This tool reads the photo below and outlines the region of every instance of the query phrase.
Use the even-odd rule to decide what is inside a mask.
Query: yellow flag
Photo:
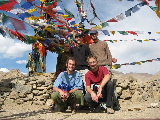
[[[27,18],[25,19],[32,20],[39,20],[39,17],[33,16]]]
[[[156,0],[155,3],[157,7],[158,5],[158,10],[160,13],[160,0]]]
[[[112,69],[117,69],[117,66],[116,65],[112,65]]]
[[[159,11],[155,11],[158,17],[160,18],[160,12]]]
[[[73,26],[77,27],[79,24],[74,24]]]
[[[102,28],[102,27],[98,25],[99,26],[92,27],[92,29],[97,30],[103,29]]]
[[[141,62],[133,62],[140,65],[141,65]]]
[[[115,31],[109,31],[114,35],[115,33]]]
[[[45,40],[46,39],[39,36],[28,36],[30,37],[34,40],[41,39],[41,40]]]
[[[160,32],[155,32],[159,34],[160,34]]]
[[[59,15],[62,16],[64,19],[69,16],[67,15]]]
[[[45,26],[44,30],[45,30],[51,33],[54,33],[55,29],[54,31],[51,27]]]
[[[151,40],[146,39],[143,41],[149,41]]]
[[[118,42],[118,40],[113,40],[114,42]]]
[[[39,0],[43,3],[47,1],[48,0]]]
[[[26,11],[29,13],[31,13],[35,11],[38,11],[36,7],[33,8]]]

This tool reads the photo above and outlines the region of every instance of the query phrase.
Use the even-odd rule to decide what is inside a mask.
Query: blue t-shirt
[[[57,87],[62,84],[66,84],[71,86],[71,90],[75,88],[80,89],[78,90],[83,90],[83,83],[81,74],[79,72],[75,71],[71,74],[69,74],[65,71],[63,72],[61,72],[58,76],[54,83],[53,87]]]

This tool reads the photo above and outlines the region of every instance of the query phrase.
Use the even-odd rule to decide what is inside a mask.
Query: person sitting
[[[112,114],[114,113],[113,106],[113,101],[114,85],[112,81],[110,79],[110,73],[109,73],[107,68],[103,66],[98,66],[98,64],[97,57],[90,55],[87,59],[88,64],[90,68],[90,70],[85,74],[86,88],[87,93],[85,94],[84,98],[85,100],[88,104],[91,110],[93,110],[99,106],[101,102],[105,103],[106,111],[108,114]],[[93,84],[93,87],[91,87],[91,84]]]
[[[82,93],[83,87],[83,83],[82,78],[79,72],[75,71],[76,62],[74,58],[73,57],[69,57],[66,62],[67,70],[68,71],[61,72],[58,76],[54,83],[53,88],[53,94],[52,92],[51,97],[53,101],[53,105],[55,106],[55,103],[59,108],[61,112],[63,112],[67,110],[68,106],[71,106],[71,110],[73,113],[76,112],[76,104],[83,105],[84,105],[84,98]]]

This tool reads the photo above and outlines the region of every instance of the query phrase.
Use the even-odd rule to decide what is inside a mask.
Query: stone
[[[123,94],[122,93],[122,87],[116,87],[116,93],[119,95]]]
[[[19,98],[19,96],[18,92],[14,91],[11,92],[9,97],[12,99],[14,99],[14,100]]]
[[[38,95],[39,91],[40,90],[34,90],[31,92],[35,95]]]
[[[24,98],[28,95],[24,92],[20,92],[19,95],[19,97]]]

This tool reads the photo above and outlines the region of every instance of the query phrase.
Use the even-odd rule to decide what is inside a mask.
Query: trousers
[[[105,102],[106,103],[106,107],[113,107],[114,100],[113,102],[114,85],[113,83],[110,79],[106,84],[102,90],[102,96],[104,97],[99,99],[99,103],[101,102]],[[94,102],[91,97],[91,94],[90,93],[86,93],[84,97],[85,101],[87,102],[90,107],[95,107],[98,103]],[[94,91],[96,94],[97,90],[95,87],[93,91]]]

